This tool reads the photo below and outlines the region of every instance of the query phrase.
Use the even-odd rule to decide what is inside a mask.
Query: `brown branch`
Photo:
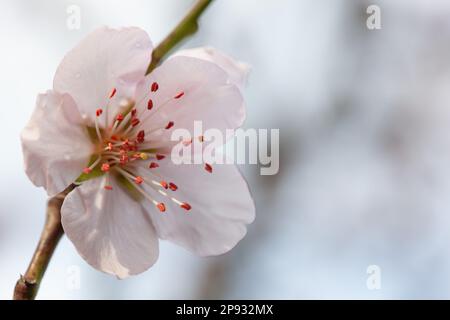
[[[13,297],[14,300],[30,300],[35,298],[41,281],[54,251],[63,233],[61,222],[60,210],[63,202],[67,194],[74,189],[75,185],[72,185],[62,192],[48,200],[45,224],[37,247],[31,261],[25,274],[20,276],[20,277],[16,284]]]
[[[183,40],[197,32],[198,28],[198,19],[213,0],[197,0],[196,2],[190,10],[186,15],[167,37],[155,48],[152,54],[152,58],[151,62],[148,67],[146,74],[148,74],[156,68],[164,57],[177,45]]]

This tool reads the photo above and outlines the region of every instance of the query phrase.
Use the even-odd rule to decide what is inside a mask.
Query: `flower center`
[[[166,212],[166,207],[164,203],[155,200],[155,193],[173,202],[188,212],[192,207],[187,203],[179,200],[173,195],[179,188],[173,181],[167,181],[158,170],[160,166],[158,162],[166,158],[162,152],[158,153],[158,148],[151,148],[151,142],[146,138],[153,133],[162,130],[169,130],[175,125],[174,121],[170,121],[164,126],[150,130],[145,130],[142,125],[172,99],[178,100],[184,96],[184,92],[179,92],[170,100],[160,105],[158,109],[152,111],[155,102],[147,96],[155,93],[159,90],[159,84],[154,82],[151,86],[148,94],[143,98],[147,100],[147,109],[138,114],[138,109],[134,108],[135,104],[131,104],[126,112],[116,115],[112,124],[108,124],[108,104],[104,110],[100,108],[95,111],[95,128],[97,144],[97,148],[90,165],[83,169],[84,174],[89,175],[94,169],[106,175],[104,189],[109,190],[113,189],[109,179],[119,177],[148,200],[161,212]],[[135,173],[138,167],[147,169],[140,176]],[[114,87],[109,96],[110,102],[115,96],[117,91]],[[99,122],[104,116],[105,128],[101,130]],[[208,165],[204,167],[208,172],[212,172],[212,167]]]

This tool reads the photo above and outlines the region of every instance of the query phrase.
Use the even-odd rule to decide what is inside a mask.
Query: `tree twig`
[[[56,247],[64,232],[62,228],[60,210],[66,195],[74,189],[75,185],[72,184],[64,191],[48,200],[46,218],[45,224],[37,247],[31,261],[25,274],[21,275],[15,286],[13,299],[18,300],[30,300],[36,297],[41,281]],[[198,20],[201,15],[213,0],[197,0],[191,9],[179,24],[175,28],[154,50],[152,54],[152,60],[149,65],[146,74],[150,73],[172,49],[184,39],[193,34],[198,30]]]
[[[154,50],[152,54],[152,60],[149,65],[146,74],[148,74],[156,68],[164,57],[177,45],[184,39],[194,34],[198,29],[198,20],[201,15],[204,11],[211,3],[214,0],[197,0],[196,2],[187,14],[173,30]]]
[[[30,300],[35,298],[41,281],[56,247],[63,233],[61,222],[60,210],[63,202],[67,194],[74,189],[75,185],[71,184],[67,189],[48,200],[45,225],[31,261],[25,274],[20,276],[20,277],[16,284],[13,297],[14,300]]]

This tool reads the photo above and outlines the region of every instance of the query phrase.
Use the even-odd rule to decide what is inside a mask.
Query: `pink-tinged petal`
[[[252,222],[255,216],[255,210],[254,203],[246,183],[239,171],[234,165],[213,165],[213,172],[209,173],[205,170],[203,165],[173,165],[169,159],[163,161],[160,167],[154,170],[167,181],[177,185],[176,191],[165,190],[169,195],[186,204],[185,208],[147,187],[146,191],[157,200],[165,204],[166,210],[163,214],[152,208],[149,211],[154,224],[160,238],[169,240],[201,256],[206,256],[223,254],[233,248],[246,234],[246,225]],[[135,170],[145,177],[147,168],[139,167]]]
[[[237,85],[240,89],[244,88],[247,82],[247,79],[251,69],[249,65],[245,63],[236,60],[213,47],[198,47],[200,48],[185,49],[177,52],[172,56],[184,56],[196,58],[205,60],[216,64],[227,72],[229,77],[229,81]]]
[[[68,94],[60,94],[50,90],[46,94],[42,94],[37,97],[36,107],[28,123],[21,133],[22,148],[24,156],[25,170],[31,181],[37,186],[43,186],[50,197],[62,191],[73,182],[81,174],[82,170],[88,163],[93,147],[73,99]]]
[[[74,245],[81,256],[93,267],[104,272],[115,275],[119,278],[124,278],[128,276],[141,273],[149,268],[156,262],[159,253],[157,236],[151,220],[148,215],[142,208],[140,202],[131,198],[114,179],[109,180],[112,190],[105,190],[106,177],[86,181],[70,193],[66,198],[61,209],[62,223],[65,232]]]
[[[245,119],[245,108],[240,90],[235,85],[228,82],[228,76],[226,72],[215,64],[201,59],[182,56],[178,56],[170,59],[157,68],[143,81],[138,84],[137,97],[138,107],[142,116],[141,127],[150,129],[166,127],[169,121],[174,121],[174,128],[185,128],[194,136],[194,121],[198,120],[202,121],[203,130],[214,128],[220,130],[225,138],[231,135],[226,133],[226,129],[234,129],[240,127]],[[152,135],[147,136],[148,140],[159,141],[170,141],[172,130],[153,131]],[[150,90],[153,83],[158,83],[158,89],[155,93]],[[152,110],[147,109],[148,99],[152,99]]]
[[[66,55],[56,71],[54,82],[54,90],[64,93],[68,93],[74,98],[81,113],[91,118],[95,117],[95,110],[100,107],[105,107],[109,101],[111,110],[110,114],[114,114],[123,98],[134,94],[134,88],[136,84],[144,75],[151,58],[152,50],[152,44],[146,32],[138,28],[130,28],[114,29],[103,27],[91,33]],[[117,88],[115,95],[110,99],[113,88]]]

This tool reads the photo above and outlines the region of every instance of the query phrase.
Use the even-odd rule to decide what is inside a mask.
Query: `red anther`
[[[167,129],[167,130],[173,127],[174,126],[174,122],[172,121],[171,121],[166,125],[165,129]]]
[[[118,114],[116,118],[117,121],[122,121],[124,118],[125,117],[121,114]]]
[[[170,184],[169,182],[169,187],[172,191],[176,191],[178,188],[178,186],[171,182]]]
[[[137,126],[140,122],[141,121],[137,118],[133,118],[131,122],[131,124],[133,127]]]
[[[137,137],[137,142],[139,143],[143,143],[145,140],[145,132],[146,131],[142,130],[138,132]]]
[[[188,211],[191,210],[191,205],[190,205],[187,203],[183,203],[179,206],[182,208]]]
[[[83,169],[83,173],[86,174],[88,174],[92,172],[92,171],[93,170],[88,167],[87,167]]]
[[[106,185],[105,184],[104,189],[108,190],[112,190],[114,188],[110,185]]]
[[[151,90],[152,92],[156,92],[159,88],[159,86],[157,82],[153,82],[151,86]]]
[[[159,166],[157,163],[153,162],[151,162],[149,166],[150,169],[158,168]]]
[[[116,136],[116,135],[112,135],[111,138],[111,140],[116,141],[120,139]]]
[[[156,159],[158,160],[162,160],[166,157],[165,156],[160,154],[156,154]]]
[[[137,109],[135,108],[134,107],[131,111],[132,118],[133,117],[135,117],[137,113]]]
[[[117,91],[116,88],[113,88],[110,94],[109,98],[113,98]]]
[[[153,103],[152,99],[149,99],[147,106],[148,110],[151,110],[153,107]]]
[[[142,177],[138,176],[137,176],[134,181],[136,184],[142,184],[144,180],[143,179]]]
[[[167,182],[165,181],[161,181],[160,184],[163,188],[168,189],[168,187],[169,187]]]
[[[100,108],[96,110],[96,116],[99,117],[103,112],[104,111]]]
[[[165,207],[164,203],[159,203],[156,205],[160,212],[164,212],[166,211],[166,207]]]
[[[184,96],[185,93],[183,92],[181,92],[175,96],[174,99],[179,99]]]
[[[207,172],[212,173],[213,169],[211,165],[207,163],[206,162],[204,167]]]
[[[184,146],[189,146],[192,142],[193,141],[192,138],[188,140],[186,140],[182,142]]]
[[[101,167],[101,171],[106,172],[108,172],[110,169],[110,165],[107,163],[103,163]]]

